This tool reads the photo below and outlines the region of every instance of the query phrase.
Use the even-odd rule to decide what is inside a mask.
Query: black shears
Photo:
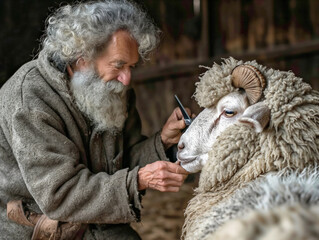
[[[178,95],[174,95],[175,98],[178,104],[184,118],[184,121],[187,127],[188,126],[192,123],[192,120],[185,109],[177,96]]]

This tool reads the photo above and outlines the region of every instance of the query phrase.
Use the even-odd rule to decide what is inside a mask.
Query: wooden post
[[[207,59],[209,56],[209,28],[208,24],[209,20],[209,15],[208,10],[209,12],[208,4],[207,0],[201,0],[201,38],[198,49],[198,58],[201,59]]]

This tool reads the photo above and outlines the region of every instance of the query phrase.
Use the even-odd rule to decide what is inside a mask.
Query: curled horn
[[[264,87],[265,89],[266,81],[264,77],[260,71],[255,67],[250,65],[240,65],[236,67],[235,67],[232,72],[232,80],[234,87],[239,88],[243,88],[245,91],[249,100],[250,104],[253,104],[257,102],[261,97]]]

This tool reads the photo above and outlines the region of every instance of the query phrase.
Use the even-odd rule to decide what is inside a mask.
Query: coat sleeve
[[[128,168],[120,170],[111,175],[104,172],[94,174],[84,165],[79,162],[80,156],[77,148],[73,142],[67,137],[61,120],[56,119],[46,112],[34,109],[27,109],[19,108],[15,112],[12,118],[12,150],[20,169],[22,176],[27,188],[42,211],[50,218],[62,221],[75,222],[98,223],[122,223],[134,221],[137,217],[129,197],[128,182],[136,181],[136,177],[138,168],[134,168],[130,172]]]

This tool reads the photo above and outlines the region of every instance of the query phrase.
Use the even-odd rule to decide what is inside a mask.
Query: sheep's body
[[[319,203],[319,170],[311,170],[305,169],[302,173],[298,174],[295,171],[288,174],[284,172],[280,173],[270,173],[251,182],[245,187],[236,190],[228,199],[206,209],[205,213],[198,218],[196,224],[198,227],[192,234],[187,236],[191,239],[205,239],[210,235],[214,236],[213,233],[222,225],[232,219],[240,218],[247,215],[251,212],[256,212],[263,214],[284,205],[286,207],[308,208],[308,206],[314,206]],[[234,229],[229,228],[229,232],[234,231]],[[317,214],[319,225],[319,211]],[[319,238],[319,228],[317,232]],[[251,225],[256,224],[251,222]]]
[[[298,204],[292,206],[284,205],[265,211],[256,211],[250,212],[242,218],[234,219],[221,226],[215,233],[207,234],[203,240],[253,240],[257,239],[268,240],[315,240],[319,239],[319,205],[314,205],[302,206]]]
[[[319,160],[319,94],[300,78],[296,77],[292,72],[284,72],[266,68],[253,61],[244,63],[249,64],[260,70],[267,80],[267,84],[260,101],[267,105],[270,110],[270,119],[268,127],[262,132],[258,133],[248,125],[238,123],[229,127],[217,138],[208,154],[208,160],[202,169],[198,187],[195,191],[196,195],[190,202],[186,210],[186,219],[182,235],[187,239],[199,239],[204,238],[206,229],[214,230],[222,221],[238,216],[232,209],[238,193],[242,189],[242,201],[239,209],[255,209],[246,202],[247,195],[243,194],[248,189],[247,184],[253,181],[260,184],[259,178],[263,175],[272,172],[285,171],[289,168],[295,171],[301,171],[307,167],[314,169]],[[217,104],[222,97],[237,90],[231,85],[231,71],[243,62],[229,58],[221,65],[214,64],[202,77],[196,88],[195,97],[201,107],[208,108]],[[217,209],[222,210],[227,202],[229,213],[217,214]],[[226,219],[210,218],[214,216]]]

